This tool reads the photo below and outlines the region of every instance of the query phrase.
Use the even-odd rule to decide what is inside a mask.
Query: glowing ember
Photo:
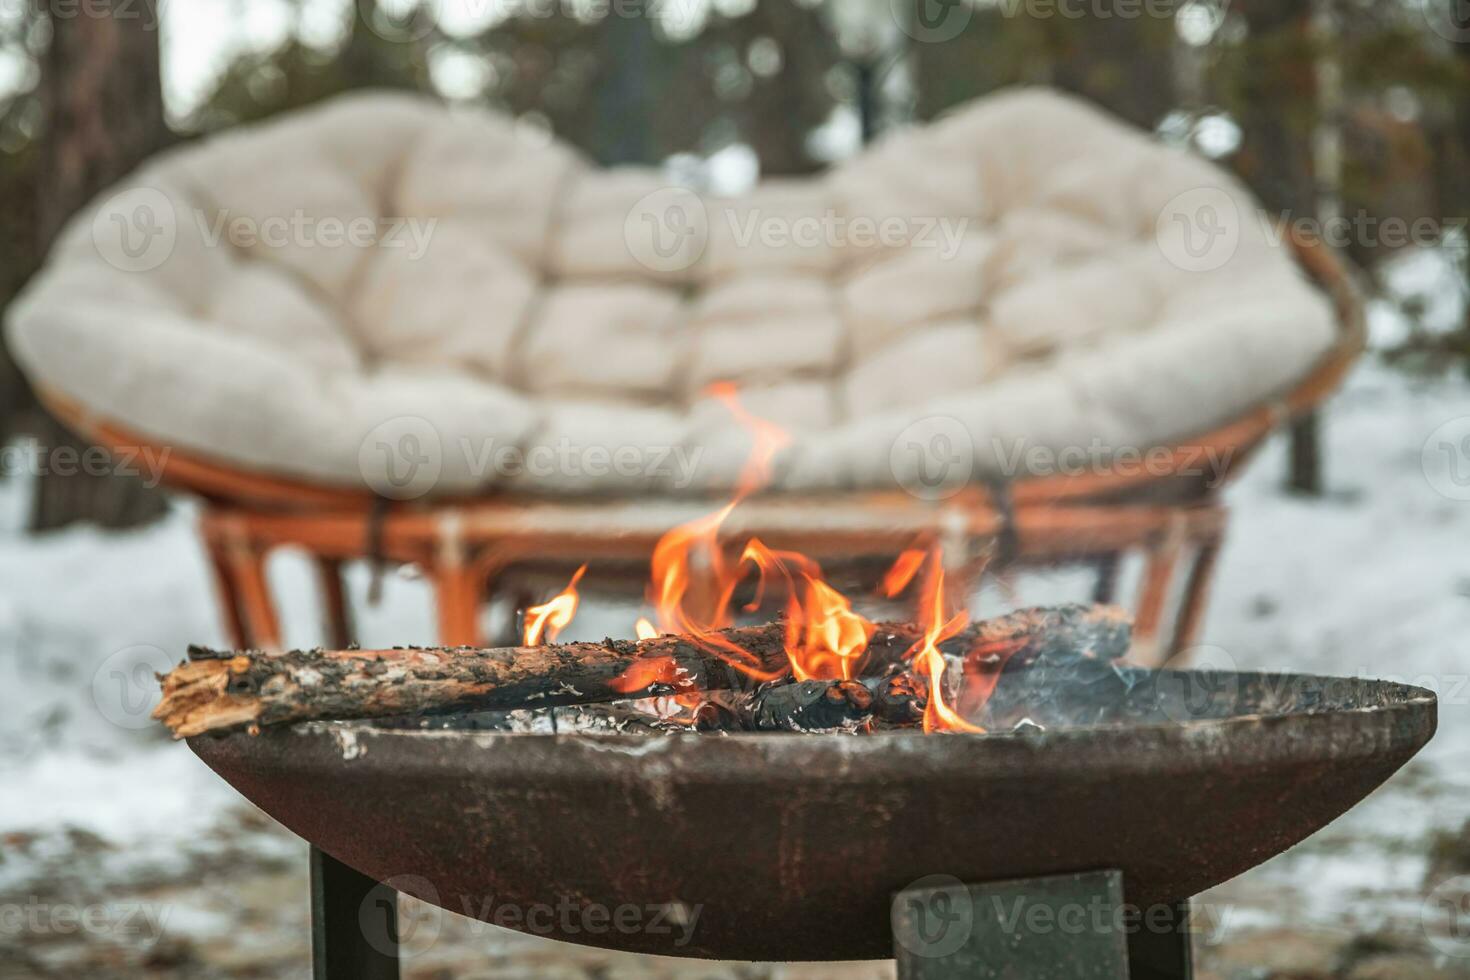
[[[690,686],[690,682],[686,674],[680,671],[673,657],[654,657],[636,661],[619,677],[609,682],[608,687],[625,694],[644,690],[656,684],[677,688]]]
[[[583,564],[573,575],[566,588],[556,596],[544,604],[527,608],[524,619],[523,646],[537,646],[544,640],[553,642],[559,634],[573,619],[579,602],[576,586],[586,571],[587,565]]]

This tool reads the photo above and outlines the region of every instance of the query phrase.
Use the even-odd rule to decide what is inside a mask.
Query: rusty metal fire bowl
[[[988,735],[808,735],[749,733],[725,735],[520,734],[463,730],[398,730],[357,723],[312,723],[251,735],[199,736],[189,742],[198,756],[265,812],[346,865],[455,912],[558,905],[698,909],[692,930],[566,930],[555,915],[534,932],[611,949],[710,958],[781,961],[891,957],[890,896],[926,876],[940,874],[975,883],[1104,869],[1121,870],[1129,902],[1141,906],[1182,900],[1256,865],[1323,827],[1382,783],[1428,741],[1436,727],[1436,698],[1427,690],[1393,683],[1294,675],[1139,671],[1139,680],[1153,692],[1149,709],[1122,723]]]

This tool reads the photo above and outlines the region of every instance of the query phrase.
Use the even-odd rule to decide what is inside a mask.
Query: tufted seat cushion
[[[766,181],[738,199],[698,196],[651,169],[600,170],[536,130],[499,115],[397,94],[353,94],[269,123],[238,129],[164,153],[74,219],[7,318],[11,346],[33,379],[108,419],[163,443],[254,470],[341,486],[381,485],[403,439],[433,467],[432,492],[704,492],[732,485],[748,448],[747,436],[705,390],[716,379],[738,382],[746,405],[792,432],[773,479],[783,489],[884,488],[922,478],[923,454],[898,451],[909,441],[959,434],[970,475],[1021,477],[1067,448],[1131,452],[1174,443],[1236,417],[1299,380],[1334,342],[1332,307],[1299,273],[1245,189],[1215,167],[1051,91],[1025,89],[977,101],[930,125],[894,132],[869,151],[812,179]]]

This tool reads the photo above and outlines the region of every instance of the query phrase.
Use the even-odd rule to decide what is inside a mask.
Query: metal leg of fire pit
[[[1160,906],[1142,911],[1142,921],[1128,934],[1130,980],[1190,980],[1194,977],[1190,922],[1190,903],[1186,901],[1167,906]]]
[[[341,863],[313,846],[310,852],[313,970],[314,980],[399,980],[398,950],[397,893],[390,887],[380,883]]]
[[[1022,976],[1032,980],[1192,980],[1186,904],[1142,913],[1124,906],[1122,874],[1115,870],[973,885],[937,876],[925,887],[906,890],[895,897],[892,917],[899,980],[1001,980]]]

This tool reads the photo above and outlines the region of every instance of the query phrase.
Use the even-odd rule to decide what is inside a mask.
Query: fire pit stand
[[[1190,980],[1193,976],[1187,902],[1134,910],[1125,905],[1122,873],[1112,870],[965,886],[955,882],[907,890],[895,896],[893,911],[895,950],[899,980],[998,980],[1018,976],[1041,980]]]
[[[893,906],[894,947],[899,980],[997,980],[1018,976],[1039,980],[1193,980],[1187,902],[1131,911],[1123,902],[1123,874],[1112,870],[966,886],[954,880],[898,893]],[[311,868],[314,980],[399,980],[396,891],[333,859],[313,846],[310,853]]]
[[[399,979],[397,891],[330,857],[313,845],[310,849],[310,873],[313,973],[314,980],[395,980]]]

